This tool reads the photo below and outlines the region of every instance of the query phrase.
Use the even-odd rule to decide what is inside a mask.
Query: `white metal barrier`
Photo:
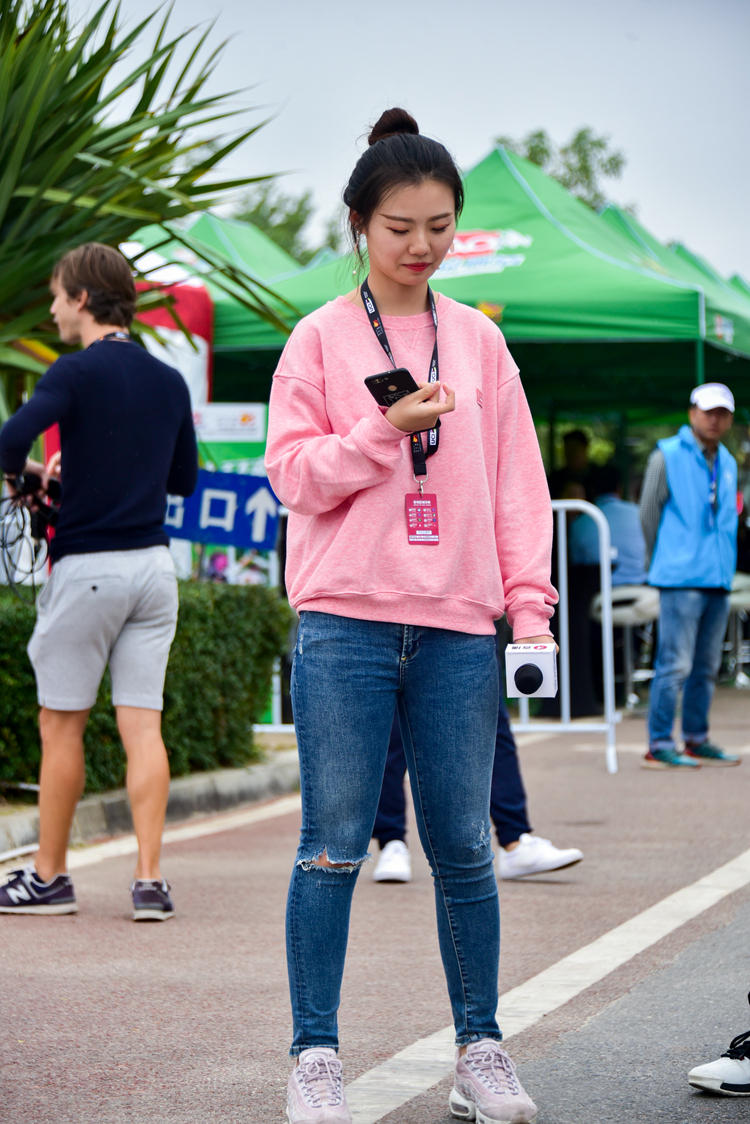
[[[609,525],[603,512],[596,506],[583,500],[552,500],[556,524],[559,602],[557,609],[559,624],[559,680],[560,720],[531,719],[529,715],[529,699],[519,699],[519,720],[510,724],[515,733],[539,732],[543,731],[579,733],[601,732],[605,734],[606,767],[611,774],[618,771],[615,730],[620,717],[615,706],[613,623],[612,617],[611,542]],[[570,659],[569,590],[567,556],[567,516],[569,512],[584,513],[595,521],[598,532],[601,587],[602,670],[603,674],[603,720],[580,721],[571,719],[570,685]]]

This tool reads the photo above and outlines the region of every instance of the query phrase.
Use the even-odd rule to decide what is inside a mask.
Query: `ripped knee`
[[[491,849],[492,843],[492,838],[491,827],[488,821],[485,820],[475,827],[475,832],[474,841],[471,848],[473,853],[477,855],[488,849]]]
[[[323,848],[321,852],[309,858],[298,858],[298,866],[307,871],[318,869],[330,870],[332,873],[351,874],[357,873],[369,856],[365,855],[358,859],[354,860],[333,861],[329,857],[327,848]]]

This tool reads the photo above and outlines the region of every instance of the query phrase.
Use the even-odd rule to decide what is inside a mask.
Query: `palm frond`
[[[0,371],[30,371],[29,357],[10,345],[20,336],[46,343],[54,339],[49,316],[48,278],[55,261],[73,245],[96,240],[119,246],[146,224],[163,225],[167,238],[183,240],[199,258],[212,283],[282,330],[293,311],[256,278],[181,233],[179,220],[221,201],[229,192],[267,177],[256,175],[238,178],[216,176],[220,163],[266,123],[236,129],[237,111],[229,105],[236,92],[214,95],[205,87],[221,56],[222,46],[208,46],[213,26],[175,34],[171,28],[172,8],[163,15],[152,14],[125,32],[120,25],[120,6],[112,0],[104,0],[80,26],[72,26],[67,0],[0,0],[2,15],[0,22]],[[128,67],[126,55],[154,32],[145,62]]]

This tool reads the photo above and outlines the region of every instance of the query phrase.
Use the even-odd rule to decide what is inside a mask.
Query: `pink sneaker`
[[[521,1085],[512,1062],[498,1040],[482,1039],[469,1044],[465,1054],[457,1056],[454,1079],[454,1086],[449,1099],[449,1106],[453,1117],[481,1124],[532,1124],[538,1110]]]
[[[342,1066],[333,1048],[310,1048],[301,1052],[298,1063],[289,1078],[287,1100],[287,1117],[290,1124],[351,1124],[352,1120],[343,1090]]]

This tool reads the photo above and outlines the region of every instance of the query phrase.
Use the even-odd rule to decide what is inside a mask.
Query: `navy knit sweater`
[[[191,495],[197,480],[197,451],[188,388],[180,374],[131,341],[100,340],[81,352],[60,357],[39,381],[32,396],[0,429],[0,468],[6,473],[21,473],[34,439],[53,424],[59,423],[61,439],[62,498],[59,519],[50,551],[53,562],[68,554],[141,548],[170,542],[163,526],[167,493]]]

